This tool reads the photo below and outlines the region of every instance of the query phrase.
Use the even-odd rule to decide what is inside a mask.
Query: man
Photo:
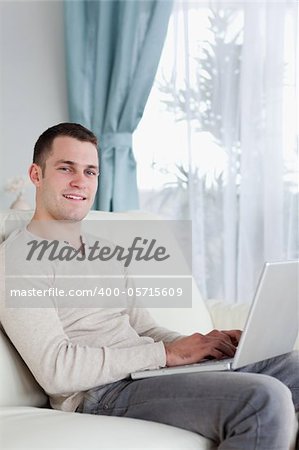
[[[207,373],[176,375],[132,381],[129,376],[131,372],[142,369],[194,363],[209,357],[220,358],[234,355],[240,336],[240,331],[214,331],[206,335],[195,333],[190,336],[182,336],[157,325],[145,309],[129,307],[121,308],[60,308],[58,299],[51,295],[49,280],[55,278],[58,264],[54,261],[49,265],[38,265],[39,276],[33,277],[30,283],[50,293],[45,304],[33,304],[11,308],[9,304],[1,304],[0,317],[6,332],[37,380],[50,397],[52,407],[68,411],[131,417],[160,422],[184,428],[203,435],[217,443],[221,449],[287,450],[290,444],[295,410],[299,410],[299,368],[298,355],[293,353],[252,365],[233,373]],[[12,234],[4,244],[6,255],[18,254],[19,259],[26,262],[20,268],[12,256],[7,257],[13,261],[10,267],[19,275],[22,283],[28,283],[28,279],[20,276],[32,265],[26,259],[26,246],[29,241],[55,237],[59,233],[61,246],[65,239],[73,249],[84,254],[86,244],[80,225],[92,205],[96,191],[99,168],[96,137],[87,129],[77,124],[63,123],[48,129],[39,138],[35,146],[33,161],[28,173],[36,188],[36,206],[33,218],[27,227]],[[117,266],[114,270],[123,270]]]

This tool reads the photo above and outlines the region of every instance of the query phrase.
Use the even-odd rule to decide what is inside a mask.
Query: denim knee
[[[272,423],[272,426],[281,426],[281,423],[288,427],[288,422],[292,427],[295,410],[290,389],[280,381],[268,375],[259,375],[253,379],[255,380],[251,386],[251,394],[250,401],[251,405],[261,417],[262,422]]]

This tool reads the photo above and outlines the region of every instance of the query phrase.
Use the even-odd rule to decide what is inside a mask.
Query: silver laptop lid
[[[292,350],[298,334],[298,313],[299,291],[298,287],[299,271],[299,261],[286,261],[288,262],[266,263],[263,270],[255,295],[251,309],[232,365],[233,369],[237,369],[246,365],[286,353]]]

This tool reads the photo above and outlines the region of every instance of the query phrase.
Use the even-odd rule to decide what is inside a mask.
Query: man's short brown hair
[[[45,164],[47,158],[51,152],[54,139],[59,136],[68,136],[76,139],[82,141],[93,143],[97,148],[98,144],[97,138],[91,131],[80,124],[74,123],[69,123],[61,123],[49,128],[40,135],[34,147],[33,162],[41,167],[44,176]]]

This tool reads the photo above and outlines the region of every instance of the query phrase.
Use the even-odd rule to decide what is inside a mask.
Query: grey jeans
[[[294,408],[299,411],[299,352],[293,352],[249,366],[234,372],[214,372],[174,375],[135,380],[128,379],[92,389],[85,393],[84,400],[79,411],[92,414],[121,416],[153,421],[171,425],[193,431],[214,441],[220,450],[285,450],[289,448],[294,425]]]

